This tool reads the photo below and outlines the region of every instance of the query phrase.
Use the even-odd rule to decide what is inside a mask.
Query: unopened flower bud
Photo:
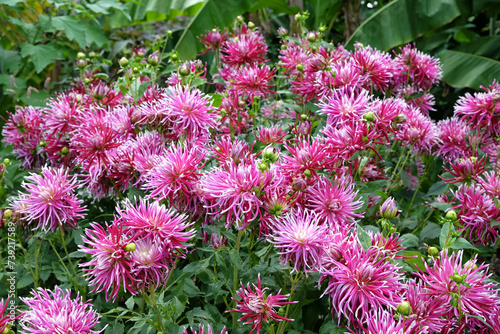
[[[158,66],[160,63],[160,57],[158,53],[158,51],[156,51],[148,57],[148,64],[152,65],[153,66]]]
[[[247,25],[248,27],[248,28],[252,29],[255,28],[255,24],[251,21],[249,21]]]
[[[179,74],[183,76],[185,76],[189,75],[190,71],[187,65],[185,64],[184,64],[180,66],[179,70]]]
[[[393,197],[389,197],[389,198],[385,200],[380,209],[380,213],[382,217],[382,218],[389,219],[393,219],[397,217],[398,215],[398,209],[395,201]]]
[[[122,67],[124,67],[128,65],[129,64],[129,60],[125,57],[122,57],[119,61],[119,65]]]
[[[300,177],[294,178],[292,182],[292,189],[299,192],[304,190],[307,188],[307,184],[305,180],[303,178]]]
[[[3,214],[5,219],[9,219],[12,216],[13,212],[11,209],[6,209]]]
[[[243,16],[240,15],[236,17],[236,21],[239,23],[243,22],[244,20]]]
[[[172,30],[167,30],[166,33],[167,36],[172,36],[173,32]]]
[[[399,114],[394,120],[394,122],[398,123],[402,123],[406,122],[407,116],[403,114]]]
[[[245,107],[246,105],[245,101],[240,100],[238,103],[238,106],[241,108]]]
[[[364,119],[369,122],[371,122],[375,121],[375,114],[371,111],[367,112],[364,116]]]
[[[138,67],[133,67],[132,69],[133,73],[138,73],[140,71]]]
[[[89,57],[92,58],[97,58],[99,56],[96,52],[92,51],[89,53]]]
[[[87,62],[85,59],[77,59],[76,61],[76,65],[78,68],[82,68],[86,67],[88,63]]]
[[[434,247],[429,247],[428,250],[427,249],[429,255],[433,256],[437,256],[439,253],[439,252],[438,248]]]
[[[304,174],[308,179],[311,175],[311,171],[308,169],[307,168],[304,172]]]
[[[178,55],[175,53],[171,55],[170,58],[172,62],[176,62],[178,59]]]
[[[452,210],[451,210],[446,213],[445,218],[449,220],[457,220],[457,215],[456,211]]]
[[[269,168],[268,164],[265,163],[265,162],[261,162],[263,163],[260,163],[258,167],[260,168],[258,169],[262,171],[269,170]]]
[[[279,27],[281,28],[278,28],[278,35],[282,38],[287,36],[288,35],[288,31],[283,27]]]
[[[296,69],[301,72],[301,70],[302,72],[304,68],[303,64],[298,64],[297,66],[296,64]]]
[[[61,149],[61,154],[63,155],[67,155],[69,152],[68,146],[67,148],[66,146]]]
[[[275,154],[273,149],[272,148],[268,148],[263,151],[263,158],[271,162],[271,163],[275,163],[278,160],[279,156],[278,154]]]
[[[9,166],[11,163],[10,159],[6,158],[5,158],[3,162],[3,163],[5,166]]]
[[[86,57],[85,53],[81,52],[78,52],[77,55],[77,59],[85,59]]]
[[[124,250],[128,252],[132,252],[135,251],[136,247],[136,244],[134,243],[131,243],[127,244],[124,248]]]
[[[301,119],[302,121],[306,121],[308,117],[306,114],[301,114]]]
[[[398,305],[396,309],[399,314],[407,316],[411,314],[412,310],[412,308],[409,302],[408,301],[404,301]]]
[[[458,284],[462,283],[464,280],[466,276],[467,275],[463,275],[455,274],[454,275],[450,275],[450,279]]]
[[[90,83],[90,79],[86,78],[84,78],[83,81],[85,85],[88,85]]]
[[[294,19],[298,21],[301,20],[302,17],[300,13],[297,13],[294,18],[296,18]]]
[[[321,34],[322,33],[326,31],[327,27],[323,25],[319,27],[318,30]]]
[[[282,44],[281,47],[282,50],[284,50],[288,47],[286,45]]]
[[[312,31],[308,33],[306,39],[307,37],[307,40],[311,42],[315,42],[318,38],[318,36],[316,32]]]

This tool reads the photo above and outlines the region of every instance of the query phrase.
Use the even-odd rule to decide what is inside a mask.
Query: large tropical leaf
[[[477,55],[491,58],[500,59],[500,36],[487,36],[483,37],[477,38],[468,43],[463,43],[458,46],[455,50],[473,54]]]
[[[355,42],[360,42],[366,45],[370,45],[380,50],[387,50],[414,40],[418,37],[450,22],[461,14],[455,0],[395,0],[383,7],[361,24],[351,37],[346,44],[348,48],[352,49]]]
[[[487,86],[492,83],[492,80],[500,78],[500,62],[493,59],[458,51],[446,50],[439,55],[442,66],[443,76],[442,80],[453,86],[462,87],[478,88],[482,85]]]
[[[313,18],[314,20],[313,25],[314,29],[317,29],[321,24],[328,25],[335,16],[342,8],[342,0],[309,0],[313,8]]]
[[[228,26],[237,16],[242,14],[250,9],[255,10],[266,7],[267,0],[207,0],[203,6],[190,23],[186,29],[175,47],[181,60],[194,59],[202,50],[202,44],[198,41],[196,37],[217,26],[221,28]]]

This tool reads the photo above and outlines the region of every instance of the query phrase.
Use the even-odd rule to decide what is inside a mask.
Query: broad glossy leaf
[[[447,50],[438,55],[442,65],[443,76],[442,80],[452,86],[459,87],[468,87],[478,89],[481,85],[486,86],[492,83],[492,80],[500,78],[500,62],[492,59],[463,52]]]
[[[458,51],[496,59],[500,59],[500,36],[489,36],[477,38],[468,43],[463,43],[453,50]]]
[[[313,8],[313,14],[314,22],[313,29],[317,29],[321,24],[328,25],[332,19],[342,8],[342,0],[309,0]]]
[[[262,0],[241,0],[237,1],[231,0],[207,0],[203,6],[192,20],[186,29],[175,47],[179,55],[179,58],[183,60],[194,59],[197,55],[203,51],[203,45],[198,41],[197,37],[216,27],[222,28],[228,26],[237,16],[242,14],[251,8],[254,9],[264,8],[266,1]]]
[[[397,0],[391,2],[383,7],[361,24],[345,45],[352,50],[354,42],[360,42],[366,45],[370,45],[380,50],[388,50],[392,48],[409,42],[424,34],[442,26],[450,22],[461,14],[454,0],[423,0],[419,1],[407,0]]]

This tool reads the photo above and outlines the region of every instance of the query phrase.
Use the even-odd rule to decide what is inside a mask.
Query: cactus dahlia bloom
[[[230,38],[223,43],[221,49],[221,58],[225,63],[234,67],[238,67],[242,65],[247,65],[265,62],[265,58],[267,53],[267,45],[264,38],[260,32],[251,30],[245,25],[243,25],[237,35]]]
[[[225,215],[226,228],[236,222],[238,229],[244,229],[249,223],[262,215],[263,203],[261,195],[275,189],[281,181],[274,169],[267,171],[261,172],[255,163],[241,163],[237,165],[233,163],[224,168],[219,168],[205,175],[201,180],[201,189],[204,198],[207,204],[205,205],[209,214],[218,216]]]
[[[283,263],[293,265],[293,271],[298,271],[317,270],[321,265],[324,250],[327,246],[329,242],[328,233],[328,225],[322,224],[321,217],[312,211],[301,211],[300,209],[291,211],[272,227],[272,231],[270,237],[274,240],[270,242],[278,248]]]
[[[12,318],[16,318],[13,315],[11,318],[10,313],[4,314],[7,309],[9,302],[9,298],[6,298],[8,299],[4,302],[3,298],[0,302],[0,333],[4,333],[3,332],[7,327],[9,322],[15,320]]]
[[[92,256],[91,261],[81,264],[80,265],[85,273],[84,276],[88,277],[89,285],[94,287],[91,292],[100,292],[105,291],[105,297],[107,301],[111,300],[115,301],[121,286],[123,285],[123,289],[133,294],[136,293],[135,288],[136,280],[132,274],[133,261],[130,258],[129,252],[125,249],[131,239],[122,233],[122,229],[118,224],[114,223],[110,226],[106,226],[106,230],[97,223],[91,223],[91,229],[87,228],[85,232],[87,236],[81,239],[89,246],[79,246],[79,250]]]
[[[356,332],[349,328],[350,333],[355,333],[363,334],[361,333],[372,334],[415,334],[428,333],[422,329],[415,329],[407,328],[404,323],[400,320],[396,320],[393,314],[387,311],[380,309],[374,311],[369,313],[365,322],[358,321],[361,330]]]
[[[452,161],[462,157],[470,157],[472,154],[472,149],[466,145],[466,136],[470,131],[470,127],[463,121],[455,117],[439,121],[437,125],[439,133],[439,137],[441,142],[438,146],[437,154],[441,155],[445,159]]]
[[[76,298],[72,300],[70,290],[66,290],[66,292],[56,285],[53,291],[41,288],[32,291],[32,296],[20,299],[29,307],[28,311],[22,311],[19,322],[23,333],[39,334],[54,333],[70,333],[93,334],[101,333],[104,329],[99,331],[91,329],[98,324],[100,316],[93,308],[89,300],[84,302],[82,297],[77,294]]]
[[[353,223],[354,219],[364,215],[360,213],[354,212],[362,207],[362,200],[356,200],[357,193],[354,189],[354,184],[344,182],[337,178],[333,183],[322,175],[315,184],[308,188],[306,197],[307,201],[306,206],[310,209],[315,212],[331,226],[343,228]]]
[[[468,327],[473,328],[477,324],[481,322],[474,317],[483,317],[487,319],[493,314],[498,311],[498,306],[500,302],[500,297],[495,289],[495,284],[487,281],[488,277],[486,264],[476,265],[476,257],[464,263],[463,262],[463,252],[450,254],[443,250],[440,256],[434,263],[432,267],[426,264],[426,273],[422,272],[416,273],[425,284],[426,294],[437,298],[445,308],[445,314],[450,318],[454,317],[459,318],[463,318]]]
[[[329,296],[332,301],[332,316],[336,315],[339,323],[344,315],[349,322],[366,321],[374,310],[390,307],[394,307],[400,303],[401,299],[399,293],[402,288],[402,275],[398,266],[386,260],[378,249],[371,247],[367,251],[357,248],[351,250],[339,248],[339,261],[331,260],[329,269],[324,271],[319,283],[327,282],[327,287],[323,294]]]
[[[438,83],[442,75],[441,66],[438,59],[432,57],[419,51],[414,47],[409,44],[403,49],[400,48],[401,54],[396,55],[396,59],[402,63],[405,67],[405,70],[399,76],[401,82],[406,82],[408,77],[412,83],[418,86],[423,90],[429,90],[433,85]]]
[[[232,78],[233,84],[232,90],[239,96],[246,96],[248,101],[253,101],[254,98],[265,97],[272,93],[270,83],[274,76],[276,70],[271,68],[267,65],[259,66],[252,65],[244,67],[240,67]]]
[[[258,282],[258,286],[253,285],[253,291],[249,283],[246,288],[241,282],[242,288],[237,293],[241,300],[234,299],[238,305],[236,309],[227,311],[228,312],[235,312],[242,313],[242,317],[238,321],[245,321],[244,324],[253,324],[249,334],[255,332],[259,333],[263,322],[269,323],[270,320],[281,321],[293,321],[293,319],[288,319],[277,314],[275,308],[283,306],[283,305],[296,303],[295,301],[289,302],[286,301],[288,295],[280,295],[280,290],[277,295],[266,295],[265,292],[267,288],[262,289],[261,286],[260,274],[259,273]]]
[[[368,91],[365,90],[357,91],[352,88],[341,87],[333,92],[333,93],[324,100],[319,102],[318,105],[320,108],[319,113],[326,114],[327,116],[327,124],[336,127],[344,121],[355,119],[360,119],[361,115],[365,113],[368,106],[369,98]]]
[[[77,220],[84,217],[85,206],[82,205],[83,201],[78,199],[73,192],[77,185],[76,177],[72,176],[70,177],[66,168],[55,168],[43,167],[40,175],[31,172],[27,179],[31,182],[22,184],[27,193],[19,193],[18,203],[16,206],[28,222],[36,224],[33,229],[41,229],[45,231],[55,231],[59,226],[73,228],[78,226]]]

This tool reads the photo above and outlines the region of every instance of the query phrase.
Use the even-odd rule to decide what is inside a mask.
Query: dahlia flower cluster
[[[243,22],[230,31],[215,29],[198,38],[217,59],[211,95],[198,85],[207,81],[205,64],[200,61],[175,62],[177,69],[162,87],[151,82],[141,97],[87,73],[67,90],[48,100],[45,107],[18,107],[10,116],[1,134],[30,173],[19,195],[9,201],[13,220],[31,228],[53,233],[59,226],[67,231],[76,228],[95,199],[110,198],[117,202],[113,221],[103,225],[93,222],[86,226],[79,251],[87,257],[78,265],[93,293],[104,292],[106,301],[116,302],[122,294],[144,294],[165,288],[173,271],[201,254],[213,253],[214,276],[204,273],[193,275],[193,285],[214,285],[198,294],[205,296],[218,289],[233,296],[222,298],[227,312],[241,314],[239,321],[257,333],[278,321],[281,334],[292,319],[281,310],[294,308],[291,294],[270,294],[258,276],[256,284],[238,287],[237,253],[228,253],[234,269],[216,272],[217,267],[228,268],[222,257],[234,243],[239,251],[241,235],[247,235],[245,256],[255,256],[253,247],[269,247],[257,269],[264,268],[269,256],[278,256],[282,271],[317,284],[322,297],[329,300],[333,322],[354,333],[447,333],[463,331],[486,334],[500,332],[500,297],[489,267],[463,251],[438,250],[417,268],[404,251],[413,240],[421,247],[422,240],[398,235],[405,228],[398,217],[412,218],[413,201],[425,185],[433,160],[443,164],[444,195],[425,197],[457,211],[453,238],[463,237],[475,245],[493,245],[497,241],[500,216],[500,159],[500,84],[495,82],[481,93],[467,94],[458,101],[452,117],[436,122],[431,117],[436,102],[431,90],[441,77],[440,61],[409,44],[391,54],[357,43],[352,51],[323,41],[321,31],[292,37],[280,29],[281,46],[277,66],[269,65],[268,48],[261,31]],[[22,313],[22,328],[28,333],[72,331],[92,334],[99,317],[89,304],[56,287],[54,291],[39,289],[24,301],[31,309]],[[183,328],[184,333],[213,334],[212,327],[205,323],[196,329]],[[247,275],[257,276],[256,263],[243,260]],[[405,212],[397,209],[399,197],[409,198],[415,193]],[[363,230],[363,225],[375,225],[378,218],[383,231]],[[203,246],[187,256],[190,244]],[[148,84],[150,78],[136,76],[137,81]],[[235,230],[239,235],[232,240],[230,236]],[[131,195],[143,192],[141,199]]]

